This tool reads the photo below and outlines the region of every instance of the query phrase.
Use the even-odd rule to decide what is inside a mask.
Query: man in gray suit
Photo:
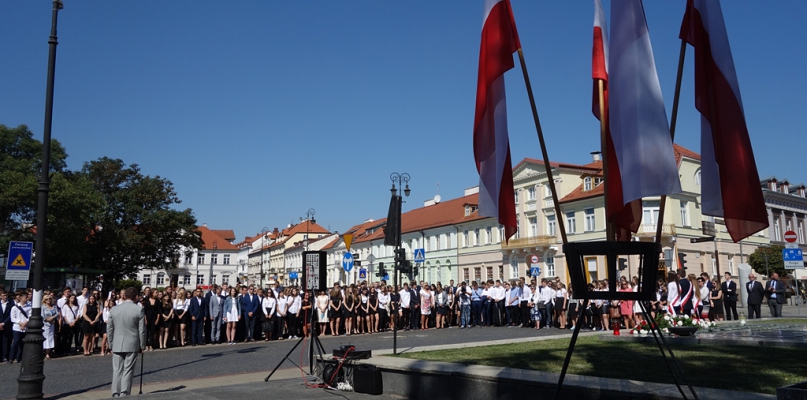
[[[761,306],[763,299],[765,296],[765,290],[760,282],[756,281],[755,274],[752,273],[748,275],[749,281],[747,284],[747,300],[749,319],[757,319],[761,318]]]
[[[785,286],[777,279],[779,278],[778,273],[772,272],[769,280],[766,285],[766,294],[768,298],[768,304],[772,317],[781,317],[782,304],[786,302]]]
[[[135,365],[138,353],[142,353],[146,346],[147,333],[146,333],[144,309],[134,303],[137,293],[134,288],[129,288],[124,291],[124,302],[113,307],[110,311],[107,327],[108,340],[113,354],[112,359],[113,368],[112,391],[112,397],[129,396],[131,392],[131,384]]]
[[[211,323],[210,336],[209,340],[211,344],[215,344],[220,343],[220,333],[222,321],[222,310],[223,302],[220,296],[221,290],[217,285],[213,285],[213,291],[209,293],[210,295],[207,301],[209,319]]]

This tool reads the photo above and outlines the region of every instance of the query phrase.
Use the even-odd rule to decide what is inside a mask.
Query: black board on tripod
[[[567,264],[571,283],[574,290],[574,297],[581,299],[623,300],[632,300],[651,301],[655,300],[656,277],[661,251],[660,244],[653,242],[628,242],[598,241],[596,242],[574,242],[563,245],[563,250],[567,257]],[[640,272],[638,276],[640,289],[636,292],[619,292],[617,282],[618,258],[621,256],[631,256],[638,257],[639,263],[638,268]],[[607,266],[608,291],[589,291],[585,289],[590,282],[587,278],[585,258],[596,256],[605,257]]]
[[[305,286],[304,290],[312,290],[315,296],[319,291],[327,291],[327,276],[326,251],[303,251],[303,259],[305,264],[305,268],[303,268],[303,274],[302,281]]]

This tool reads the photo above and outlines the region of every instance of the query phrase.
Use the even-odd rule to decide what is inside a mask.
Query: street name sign
[[[25,281],[29,280],[31,263],[33,250],[33,243],[31,242],[11,241],[9,247],[8,256],[6,266],[6,280],[20,280]]]

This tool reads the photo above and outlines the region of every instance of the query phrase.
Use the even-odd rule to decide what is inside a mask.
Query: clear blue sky
[[[200,222],[216,229],[234,229],[239,238],[296,221],[313,207],[319,224],[341,232],[364,219],[386,217],[391,172],[410,172],[412,194],[403,210],[415,208],[439,192],[443,198],[454,198],[478,182],[472,154],[472,131],[482,8],[482,0],[424,1],[131,1],[65,0],[65,9],[60,12],[53,136],[67,147],[69,168],[79,169],[84,162],[107,156],[139,164],[145,173],[169,178]],[[807,181],[804,166],[805,50],[801,36],[807,2],[799,0],[768,2],[734,0],[722,2],[760,177],[774,175],[798,183]],[[551,160],[585,164],[598,146],[598,121],[591,114],[591,61],[593,1],[512,1]],[[0,123],[11,126],[26,123],[41,141],[51,14],[49,0],[6,0],[0,6]],[[679,44],[678,33],[685,1],[646,1],[646,14],[666,104],[671,109]],[[513,162],[541,155],[519,67],[506,75]],[[699,117],[693,105],[692,51],[688,53],[676,142],[699,152]]]

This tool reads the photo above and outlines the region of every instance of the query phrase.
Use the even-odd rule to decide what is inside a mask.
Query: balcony
[[[552,245],[557,244],[557,239],[555,236],[551,236],[541,235],[541,236],[513,239],[508,242],[510,243],[502,242],[500,247],[504,250],[509,249],[516,249],[534,247],[539,247]]]
[[[636,232],[635,236],[640,237],[652,237],[656,235],[657,224],[643,224],[639,226],[637,233]],[[673,224],[662,224],[662,236],[672,236],[676,234],[675,225]]]

